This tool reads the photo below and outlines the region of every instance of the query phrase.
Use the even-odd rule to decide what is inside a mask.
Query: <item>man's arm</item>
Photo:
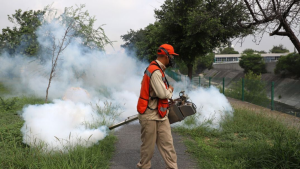
[[[157,97],[161,99],[170,99],[172,98],[173,88],[174,87],[169,87],[169,89],[166,89],[166,87],[162,79],[162,75],[161,72],[157,70],[158,71],[154,71],[151,77],[150,82],[151,85],[153,89],[156,94]]]

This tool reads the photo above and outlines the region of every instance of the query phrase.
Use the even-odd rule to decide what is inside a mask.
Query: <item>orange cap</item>
[[[165,55],[166,54],[164,50],[160,49],[162,48],[166,50],[169,54],[170,55],[180,55],[176,53],[175,54],[174,50],[173,46],[172,46],[168,44],[164,44],[160,46],[157,51],[157,54],[161,55]]]

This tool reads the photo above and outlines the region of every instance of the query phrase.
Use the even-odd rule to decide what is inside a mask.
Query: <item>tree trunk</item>
[[[190,63],[186,66],[188,66],[188,76],[190,80],[192,80],[193,66],[194,65]]]
[[[297,49],[297,50],[300,55],[300,44],[299,40],[296,35],[295,35],[293,31],[290,27],[290,26],[286,21],[284,18],[282,21],[281,19],[281,23],[282,23],[284,29],[288,35],[288,36],[296,49]]]

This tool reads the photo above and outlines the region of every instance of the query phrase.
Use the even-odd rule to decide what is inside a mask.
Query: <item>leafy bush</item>
[[[18,98],[14,98],[5,100],[0,97],[0,108],[6,110],[4,111],[12,110],[16,103],[17,99]]]
[[[239,52],[234,50],[234,48],[230,47],[228,47],[220,50],[220,54],[239,54]]]
[[[285,56],[280,57],[276,65],[275,71],[274,69],[275,74],[280,74],[284,76],[286,75],[290,75],[300,77],[300,54],[296,53],[291,53]]]
[[[276,45],[274,46],[273,47],[270,51],[272,53],[286,53],[290,51],[281,44],[277,46]]]
[[[239,63],[239,65],[243,68],[245,73],[249,73],[247,72],[251,71],[256,74],[266,73],[266,66],[264,61],[260,54],[248,53],[244,53],[246,54],[243,54]]]
[[[261,75],[257,75],[251,71],[250,71],[245,75],[244,82],[244,100],[258,105],[264,106],[268,106],[270,102],[268,97],[267,96],[266,87],[266,83],[262,81],[261,80]],[[242,78],[238,81],[233,83],[225,92],[227,96],[238,99],[242,99]]]
[[[252,49],[248,48],[246,49],[241,53],[245,53],[243,54],[248,53],[258,53],[262,54],[267,53],[263,50],[259,51]]]

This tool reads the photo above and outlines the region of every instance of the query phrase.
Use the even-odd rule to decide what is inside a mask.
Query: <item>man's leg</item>
[[[151,161],[154,151],[157,135],[156,121],[144,120],[140,120],[141,128],[141,137],[142,143],[140,151],[141,155],[141,158],[138,164],[137,165],[138,168],[145,169],[149,169],[151,166]]]
[[[169,122],[169,120],[168,119],[161,122],[158,122],[157,127],[157,133],[158,131],[157,138],[157,146],[167,166],[167,168],[174,169],[178,169],[177,164],[177,157],[173,143],[173,140],[171,132],[171,128]]]

